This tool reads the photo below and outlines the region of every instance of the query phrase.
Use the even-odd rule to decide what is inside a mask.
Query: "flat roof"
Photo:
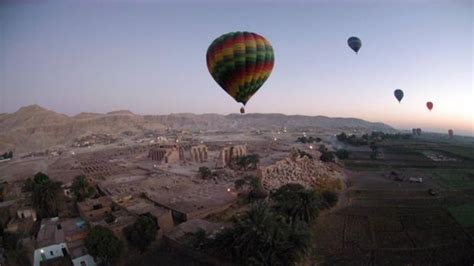
[[[56,217],[55,218],[43,219],[41,223],[40,230],[38,231],[37,238],[36,247],[39,248],[44,247],[55,244],[64,243],[66,242],[66,236],[71,236],[82,231],[87,230],[87,227],[84,221],[80,218],[67,219],[61,220]]]

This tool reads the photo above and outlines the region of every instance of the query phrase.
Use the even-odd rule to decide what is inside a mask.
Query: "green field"
[[[474,189],[474,170],[464,169],[436,169],[434,170],[429,170],[428,172],[433,178],[436,181],[441,185],[454,189]]]
[[[464,159],[470,160],[474,160],[474,147],[470,146],[462,146],[446,145],[448,146],[443,146],[438,148],[438,150],[440,150],[452,155],[460,157]]]
[[[474,226],[474,204],[466,204],[462,205],[450,207],[448,209],[451,214],[461,225],[466,227],[473,226]]]

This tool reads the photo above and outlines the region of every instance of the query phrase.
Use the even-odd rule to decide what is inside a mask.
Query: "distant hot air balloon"
[[[357,54],[362,45],[362,44],[361,40],[357,37],[353,37],[355,36],[348,38],[347,42],[350,48],[355,51],[356,55]]]
[[[398,89],[397,88],[394,92],[394,94],[396,98],[400,103],[401,101],[402,100],[404,96],[404,92],[402,90]]]
[[[207,51],[206,57],[208,70],[216,82],[232,97],[238,102],[242,103],[245,106],[248,101],[259,89],[264,83],[270,75],[274,64],[274,55],[272,46],[265,38],[255,33],[247,32],[232,32],[223,35],[213,41]]]
[[[431,111],[433,107],[433,103],[431,102],[427,102],[426,104],[427,108]]]
[[[453,130],[451,129],[449,129],[448,132],[449,137],[452,138],[454,133],[453,134]]]

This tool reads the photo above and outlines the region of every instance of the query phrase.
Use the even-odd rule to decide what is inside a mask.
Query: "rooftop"
[[[84,211],[89,211],[95,209],[99,209],[103,207],[112,205],[113,202],[111,198],[107,196],[103,196],[105,197],[101,197],[93,199],[88,199],[84,201],[77,204],[78,205],[78,209]]]
[[[168,212],[168,210],[164,208],[159,206],[155,206],[155,204],[150,200],[139,197],[133,196],[118,199],[114,199],[115,202],[123,208],[124,208],[129,212],[136,215],[140,215],[148,213],[152,214],[156,217],[160,217]]]
[[[67,239],[74,239],[83,235],[85,236],[85,232],[87,231],[87,225],[82,219],[78,218],[60,220],[57,216],[53,218],[45,219],[42,220],[40,229],[37,235],[37,242],[36,244],[37,248],[45,247],[50,245],[62,243],[66,242]]]
[[[66,256],[67,257],[58,257],[46,260],[47,261],[40,261],[40,266],[72,266],[73,264],[70,257]]]
[[[216,231],[220,230],[225,227],[225,224],[219,223],[210,222],[205,220],[199,219],[195,219],[184,222],[177,226],[167,234],[167,237],[171,239],[178,240],[179,240],[185,236],[186,234],[193,233],[197,232],[199,230],[203,230],[210,234]]]

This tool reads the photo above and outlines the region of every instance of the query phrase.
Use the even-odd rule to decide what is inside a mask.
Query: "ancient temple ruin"
[[[180,161],[202,162],[204,162],[208,160],[208,149],[206,145],[181,145],[179,149]]]
[[[181,162],[204,162],[208,160],[208,149],[206,145],[195,145],[183,144],[181,145],[161,145],[152,147],[149,152],[149,158],[160,163],[171,164]]]
[[[164,163],[166,164],[171,163],[175,163],[179,162],[180,158],[180,156],[179,149],[177,145],[160,145],[156,147],[152,147],[149,152],[149,158],[160,163]]]
[[[217,168],[221,168],[225,167],[230,164],[233,160],[247,155],[247,146],[245,145],[233,145],[235,146],[224,147],[221,149],[217,162],[216,166]]]

